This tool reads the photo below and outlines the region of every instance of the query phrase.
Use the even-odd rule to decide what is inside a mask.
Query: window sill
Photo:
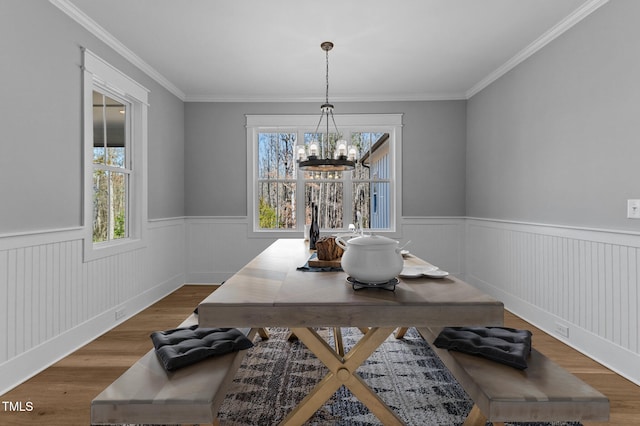
[[[84,261],[85,263],[100,259],[125,253],[146,247],[146,242],[141,239],[132,239],[123,239],[122,240],[96,244],[87,239],[84,240]]]

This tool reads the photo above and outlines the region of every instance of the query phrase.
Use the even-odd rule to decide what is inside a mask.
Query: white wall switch
[[[627,218],[638,219],[640,219],[640,199],[628,199],[627,202]]]

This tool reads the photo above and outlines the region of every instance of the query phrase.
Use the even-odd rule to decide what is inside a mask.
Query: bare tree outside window
[[[344,186],[344,180],[350,172],[304,172],[305,188],[305,223],[311,223],[311,207],[312,203],[318,206],[318,222],[321,229],[341,229],[345,227],[343,218],[344,210],[343,200]],[[330,133],[327,140],[327,134],[304,133],[304,140],[306,145],[315,140],[319,141],[326,151],[320,155],[325,157],[335,149],[336,141],[342,138],[342,134]]]
[[[126,116],[127,108],[125,104],[95,90],[93,96],[93,242],[104,242],[128,237],[127,220],[128,178],[129,174],[127,152],[127,133]]]
[[[293,154],[296,143],[296,133],[260,133],[258,139],[258,191],[259,213],[259,227],[265,229],[295,229],[296,225],[295,205],[296,195],[296,172]]]
[[[348,129],[343,134],[333,133],[314,133],[304,128],[289,127],[275,132],[276,125],[267,130],[258,129],[252,138],[255,156],[254,167],[254,205],[256,217],[255,230],[301,231],[304,224],[311,224],[311,204],[318,205],[318,220],[320,228],[325,231],[345,231],[350,223],[357,223],[357,212],[361,212],[364,228],[385,230],[392,229],[393,200],[391,194],[393,180],[391,162],[391,148],[389,132]],[[337,140],[346,138],[359,151],[355,171],[322,172],[300,171],[297,166],[295,154],[296,146],[318,140],[324,151],[321,156],[331,156],[331,150]]]

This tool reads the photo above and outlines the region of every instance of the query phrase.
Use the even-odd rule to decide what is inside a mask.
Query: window
[[[87,50],[83,51],[84,66],[83,96],[84,106],[84,193],[85,261],[140,247],[144,241],[144,221],[147,215],[146,184],[147,90]]]
[[[248,169],[250,173],[249,204],[253,221],[253,232],[266,234],[302,231],[304,224],[310,223],[312,203],[318,206],[320,228],[326,230],[345,231],[351,223],[357,223],[357,211],[361,214],[364,228],[380,231],[395,231],[396,207],[399,203],[399,179],[397,162],[400,157],[401,133],[401,115],[377,114],[335,116],[340,135],[332,133],[327,138],[326,134],[314,135],[318,117],[302,115],[281,116],[275,115],[247,116],[247,142],[250,154]],[[307,172],[298,170],[294,152],[296,146],[317,139],[332,153],[336,140],[343,138],[358,148],[359,155],[355,171],[344,172]]]
[[[129,117],[127,113],[128,106],[125,101],[117,100],[107,94],[94,90],[92,94],[93,102],[93,202],[92,220],[93,224],[92,241],[98,243],[129,237],[128,214],[128,190],[131,173],[131,159],[128,153],[131,142],[127,136],[128,121]]]

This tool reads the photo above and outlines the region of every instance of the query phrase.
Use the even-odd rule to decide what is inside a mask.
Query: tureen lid
[[[386,237],[378,235],[371,235],[365,235],[353,238],[346,242],[350,245],[362,246],[381,245],[388,245],[392,244],[397,245],[399,242]]]

